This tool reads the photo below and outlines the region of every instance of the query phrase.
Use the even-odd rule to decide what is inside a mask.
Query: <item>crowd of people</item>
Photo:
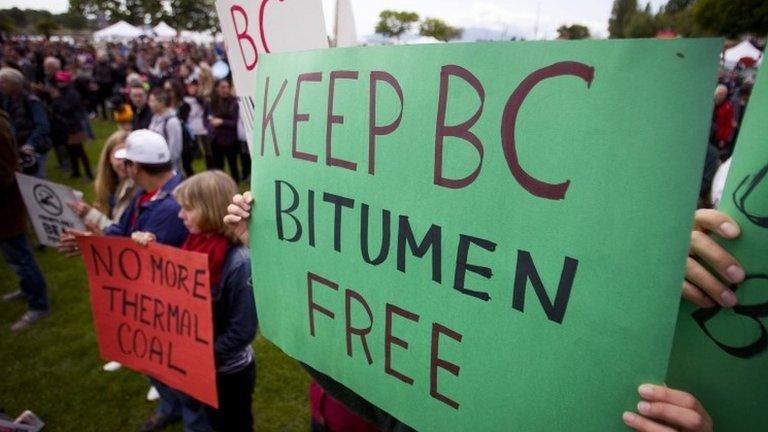
[[[714,105],[706,157],[700,192],[699,208],[716,207],[722,193],[730,164],[730,158],[734,150],[746,107],[750,97],[754,83],[755,70],[751,68],[744,68],[740,62],[733,70],[721,70],[718,77],[718,82],[714,94]]]
[[[45,177],[48,151],[53,150],[60,169],[70,170],[73,178],[84,176],[92,182],[93,178],[91,163],[82,145],[94,139],[92,120],[100,116],[104,120],[112,119],[125,130],[147,128],[161,134],[171,146],[174,167],[185,176],[194,175],[193,160],[203,158],[206,169],[223,169],[226,163],[235,182],[247,181],[250,175],[250,161],[245,134],[224,53],[218,46],[203,47],[189,43],[156,43],[147,39],[128,44],[105,44],[97,47],[88,43],[44,42],[12,39],[4,42],[0,56],[0,64],[3,68],[0,107],[8,113],[18,132],[25,173]]]
[[[160,399],[157,410],[139,430],[146,432],[159,430],[181,419],[185,431],[253,431],[252,401],[256,372],[252,342],[259,327],[251,283],[247,222],[254,197],[248,192],[239,195],[237,183],[249,177],[250,165],[236,98],[228,78],[214,76],[211,66],[224,55],[219,49],[178,43],[162,45],[151,42],[100,46],[49,43],[32,45],[23,41],[12,41],[3,46],[0,74],[0,201],[0,243],[6,261],[19,275],[21,289],[3,296],[4,300],[26,299],[29,309],[11,328],[18,332],[49,314],[45,282],[26,238],[26,218],[14,175],[17,170],[45,178],[48,152],[53,150],[60,168],[71,170],[72,178],[84,175],[93,182],[95,201],[67,203],[83,220],[88,231],[68,231],[61,236],[60,252],[73,256],[78,254],[76,236],[99,235],[127,237],[142,245],[154,242],[208,254],[212,290],[215,352],[219,406],[216,410],[153,378],[149,378]],[[719,278],[736,284],[746,277],[738,262],[705,234],[714,233],[724,238],[739,237],[739,227],[728,215],[703,208],[696,213],[689,258],[681,295],[702,307],[733,307],[739,300]],[[329,377],[302,364],[312,379],[309,390],[313,431],[406,431],[412,428]],[[671,430],[712,431],[712,420],[693,394],[645,383],[638,390],[640,401],[635,412],[618,413],[627,425],[639,431]],[[735,76],[723,76],[715,94],[711,147],[715,165],[729,158],[749,91],[747,81],[734,85]],[[117,127],[103,145],[94,174],[83,145],[93,137],[90,121],[97,116],[113,119]],[[203,157],[206,171],[195,174],[192,161]],[[226,159],[231,174],[222,171]]]

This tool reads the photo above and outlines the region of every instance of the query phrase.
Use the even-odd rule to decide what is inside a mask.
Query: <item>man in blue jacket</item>
[[[139,187],[129,207],[122,215],[119,221],[103,230],[105,235],[128,237],[137,230],[154,234],[158,243],[177,247],[181,246],[189,233],[178,215],[180,207],[171,194],[174,188],[182,182],[182,177],[173,170],[168,147],[165,140],[161,135],[142,128],[128,135],[125,148],[115,152],[115,157],[124,161],[128,175]],[[92,233],[70,230],[62,236],[59,248],[64,253],[77,253],[76,235],[88,235]]]
[[[123,213],[119,221],[106,229],[103,234],[130,237],[133,232],[138,231],[150,232],[156,236],[156,241],[163,244],[179,247],[187,237],[188,231],[179,217],[180,206],[171,195],[173,190],[182,180],[181,175],[174,171],[168,146],[164,138],[159,134],[146,129],[133,131],[126,139],[126,146],[115,153],[116,159],[123,159],[129,176],[139,187],[129,209]]]

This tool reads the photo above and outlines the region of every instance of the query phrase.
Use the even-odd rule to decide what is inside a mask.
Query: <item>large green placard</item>
[[[458,44],[339,49],[264,56],[259,72],[257,94],[264,104],[257,110],[253,154],[253,190],[256,198],[251,227],[254,290],[263,334],[290,355],[327,374],[418,430],[617,430],[623,410],[633,408],[639,383],[664,381],[680,292],[668,288],[680,284],[705,148],[720,43],[719,39]]]
[[[739,134],[719,209],[734,218],[741,228],[741,236],[735,240],[717,239],[744,267],[748,279],[734,287],[740,304],[732,309],[700,309],[686,302],[681,306],[668,375],[670,384],[690,391],[699,398],[710,413],[717,431],[758,431],[768,429],[768,334],[766,330],[768,321],[768,67],[760,70]]]

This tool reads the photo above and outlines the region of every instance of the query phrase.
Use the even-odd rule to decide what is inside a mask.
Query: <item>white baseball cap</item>
[[[117,159],[126,159],[137,163],[156,164],[168,163],[171,159],[168,144],[161,134],[145,129],[140,129],[130,133],[126,139],[125,148],[117,150],[113,156]]]

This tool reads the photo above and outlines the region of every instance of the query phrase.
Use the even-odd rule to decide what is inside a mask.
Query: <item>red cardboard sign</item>
[[[213,407],[218,408],[213,343],[213,333],[210,280],[207,255],[152,243],[145,248],[126,238],[85,236],[77,239],[88,273],[92,309],[101,356],[106,359],[117,361],[132,369],[148,375]]]

